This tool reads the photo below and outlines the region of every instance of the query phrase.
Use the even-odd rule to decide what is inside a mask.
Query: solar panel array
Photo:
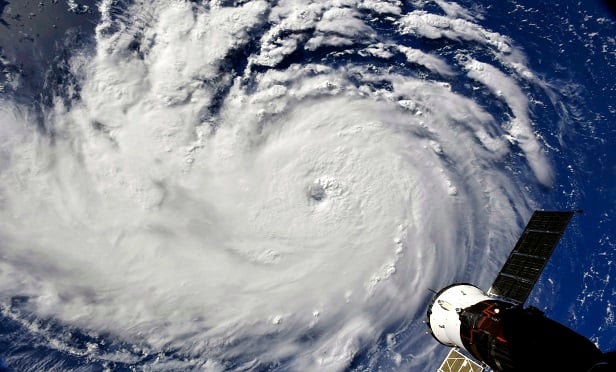
[[[515,303],[520,304],[524,303],[531,292],[566,228],[575,211],[535,211],[511,253],[488,292],[489,294],[508,299]]]

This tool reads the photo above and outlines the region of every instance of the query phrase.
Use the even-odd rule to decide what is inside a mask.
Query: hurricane
[[[0,104],[0,311],[26,328],[51,352],[39,362],[46,370],[63,368],[54,356],[63,354],[112,369],[127,366],[148,370],[265,371],[338,371],[386,366],[399,370],[434,370],[439,346],[427,333],[423,321],[432,290],[460,280],[488,287],[533,209],[541,205],[536,195],[554,184],[554,170],[547,141],[536,131],[536,112],[556,105],[550,85],[532,71],[522,48],[510,37],[482,26],[488,11],[441,0],[404,2],[393,0],[261,1],[101,0],[95,10],[99,16],[91,39],[72,52],[66,66],[69,75],[37,113],[31,106],[3,96]],[[18,364],[31,355],[15,353],[6,362]]]

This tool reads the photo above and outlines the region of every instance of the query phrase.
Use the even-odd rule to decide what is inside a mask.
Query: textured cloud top
[[[93,48],[75,52],[71,60],[75,94],[58,95],[44,113],[44,130],[38,130],[26,109],[8,101],[1,102],[0,155],[0,255],[0,293],[3,299],[21,295],[28,299],[20,306],[3,306],[4,312],[36,331],[42,326],[23,314],[33,314],[67,330],[82,329],[93,339],[84,345],[63,334],[48,337],[59,350],[87,356],[90,360],[118,362],[155,369],[200,367],[210,370],[342,370],[354,365],[376,363],[420,370],[435,367],[431,358],[436,347],[421,324],[431,289],[462,279],[488,285],[533,205],[526,183],[550,186],[553,170],[535,133],[523,84],[540,85],[509,38],[481,27],[480,17],[445,0],[411,6],[395,1],[247,1],[232,5],[228,2],[148,1],[131,4],[103,0]],[[371,349],[369,360],[357,361],[358,353]]]

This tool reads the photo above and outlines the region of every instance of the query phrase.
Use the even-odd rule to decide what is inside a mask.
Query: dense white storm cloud
[[[295,370],[341,370],[350,365],[357,353],[376,344],[397,326],[422,322],[429,290],[462,279],[486,286],[508,251],[533,203],[524,182],[550,185],[552,171],[534,132],[528,104],[518,80],[533,81],[520,54],[506,37],[482,28],[468,12],[453,3],[436,2],[447,13],[439,16],[418,8],[404,15],[400,2],[374,1],[251,1],[232,7],[222,2],[146,1],[118,10],[114,1],[101,2],[102,21],[97,28],[95,50],[77,52],[71,62],[79,84],[79,98],[68,103],[59,97],[45,113],[43,133],[16,103],[1,102],[0,157],[0,256],[0,293],[3,299],[18,295],[29,296],[28,312],[97,334],[109,334],[135,346],[133,352],[107,354],[94,345],[80,352],[94,360],[138,361],[141,355],[160,354],[151,368],[200,366],[213,370],[238,369],[277,364]],[[373,18],[389,19],[394,31],[409,37],[467,41],[500,58],[493,65],[467,54],[450,59],[396,41],[373,28]],[[430,358],[437,344],[423,333],[407,336],[393,348],[390,363],[418,368],[434,365]],[[513,115],[504,122],[479,101],[451,88],[456,78],[473,82],[502,101]],[[359,59],[368,55],[383,60],[401,58],[408,72],[423,67],[424,75],[370,65]],[[535,178],[519,174],[507,166],[518,146]],[[293,56],[332,49],[354,58],[302,60]],[[413,346],[413,356],[402,352]]]

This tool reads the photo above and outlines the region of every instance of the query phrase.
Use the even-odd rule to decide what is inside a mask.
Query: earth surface
[[[5,371],[127,370],[300,371],[436,370],[447,350],[430,337],[423,322],[431,292],[453,282],[472,282],[487,290],[534,209],[585,211],[575,215],[527,303],[594,341],[602,351],[615,351],[616,165],[616,20],[611,3],[595,1],[474,1],[416,0],[246,1],[0,0],[0,364]]]

